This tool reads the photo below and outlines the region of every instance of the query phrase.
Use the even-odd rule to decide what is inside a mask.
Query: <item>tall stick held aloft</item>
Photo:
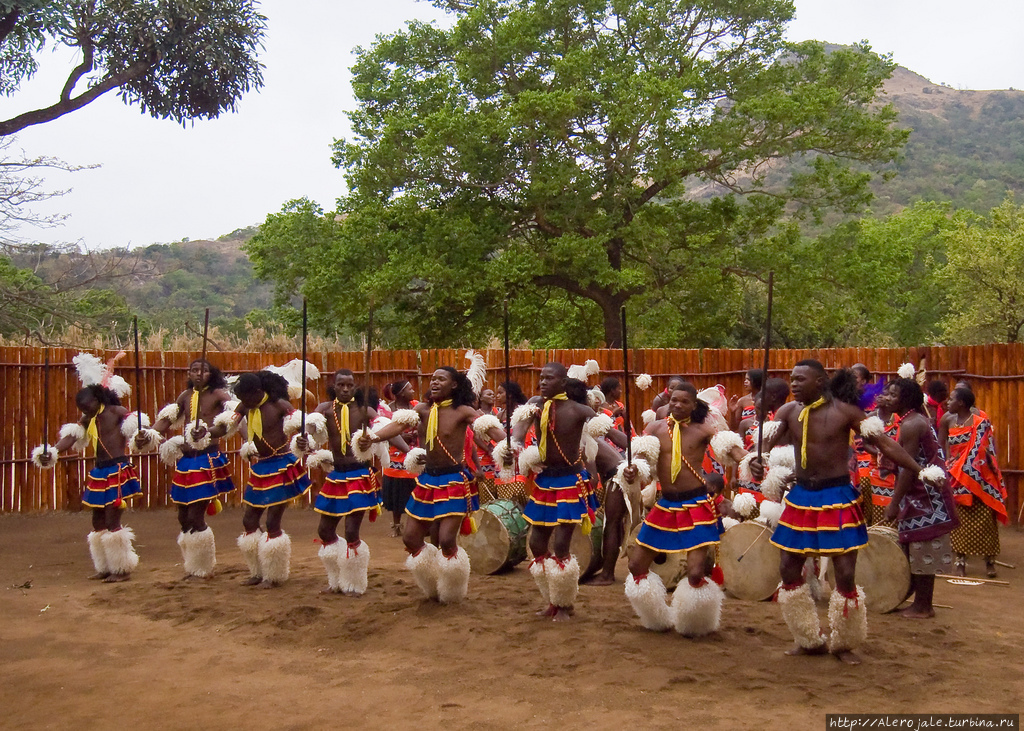
[[[138,423],[138,432],[141,433],[143,428],[142,421],[141,386],[140,385],[140,352],[138,328],[137,316],[133,316],[133,326],[135,365],[134,364],[135,378],[136,408]]]
[[[304,296],[302,306],[302,341],[300,398],[301,404],[301,423],[300,434],[305,435],[306,407],[306,400],[305,396],[306,386],[307,343],[307,301]]]
[[[630,416],[630,390],[627,337],[626,308],[622,305],[621,312],[622,348],[623,366],[623,372],[624,376],[622,385],[625,402],[624,427],[627,439],[627,463],[632,462],[631,449],[631,438],[632,430]]]
[[[207,353],[209,318],[210,310],[206,307],[204,317],[203,338],[201,360],[203,369],[206,369]],[[199,419],[200,419],[201,408],[198,405],[196,409],[194,428],[198,428]]]
[[[509,327],[508,299],[504,299],[503,320],[504,352],[505,388],[506,401],[504,410],[505,412],[505,421],[506,443],[510,454],[511,452],[511,412],[508,401],[508,385],[511,381],[510,376],[510,350]]]
[[[363,429],[367,429],[369,425],[369,397],[371,374],[371,365],[372,343],[373,321],[374,310],[371,308],[369,312],[369,316],[366,340],[366,349],[364,361],[364,407],[363,411],[364,417]]]
[[[766,322],[764,350],[763,372],[760,404],[757,410],[758,420],[757,455],[761,455],[763,440],[763,426],[766,415],[766,391],[765,387],[768,379],[771,327],[771,320],[773,301],[773,271],[769,271]]]
[[[46,348],[44,356],[44,383],[43,414],[44,448],[47,452],[49,448],[48,436],[49,434],[48,423],[49,395],[49,348]]]

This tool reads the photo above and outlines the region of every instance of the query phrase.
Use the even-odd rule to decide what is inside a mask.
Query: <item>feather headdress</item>
[[[597,376],[600,372],[600,367],[596,360],[591,359],[587,359],[583,365],[572,365],[567,370],[568,377],[579,380],[586,383],[591,376]]]
[[[470,382],[473,391],[478,397],[482,392],[485,384],[486,368],[486,363],[483,355],[473,349],[469,349],[465,355],[465,359],[470,362],[466,375]]]
[[[131,386],[121,377],[113,374],[113,367],[117,360],[125,356],[125,351],[120,351],[104,364],[97,356],[90,353],[83,352],[73,357],[72,361],[75,365],[80,381],[84,387],[99,385],[111,390],[120,398],[128,396],[131,392]]]
[[[305,384],[302,383],[302,359],[294,359],[282,366],[268,366],[264,369],[282,376],[288,383],[288,389],[289,397],[293,399],[301,397],[305,389]],[[320,373],[316,366],[306,360],[306,380],[319,381]]]

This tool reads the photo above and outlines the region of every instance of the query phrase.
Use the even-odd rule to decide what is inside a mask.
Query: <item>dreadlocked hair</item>
[[[240,375],[234,387],[235,395],[241,396],[261,390],[267,394],[270,400],[289,400],[288,391],[288,383],[282,376],[265,370],[253,373],[244,373]]]
[[[81,405],[81,400],[86,394],[90,394],[101,404],[105,406],[120,406],[121,402],[116,393],[110,389],[98,384],[94,384],[83,388],[76,394],[76,403]]]
[[[856,376],[853,370],[849,368],[841,368],[836,371],[828,381],[826,387],[827,392],[835,399],[855,406],[859,406],[860,396],[860,390],[857,384]]]
[[[209,372],[209,378],[206,387],[212,390],[223,389],[227,387],[227,383],[224,375],[222,371],[207,360],[201,358],[193,361],[189,366],[199,363],[203,363],[207,368]],[[192,389],[197,388],[190,377],[187,382],[187,388]]]
[[[506,381],[498,385],[505,390],[506,396],[509,403],[509,407],[512,411],[517,407],[525,404],[528,400],[517,382],[513,381]]]
[[[900,413],[917,410],[923,406],[924,400],[923,392],[921,388],[914,379],[896,378],[887,383],[887,387],[893,390],[896,401],[896,410]]]
[[[442,366],[437,370],[442,370],[448,373],[455,383],[455,388],[451,394],[452,403],[453,407],[468,405],[472,406],[476,401],[477,397],[468,378],[465,374],[450,366]]]
[[[588,405],[587,396],[587,386],[584,382],[574,378],[566,378],[565,395],[571,400],[584,405]]]
[[[697,397],[697,389],[691,382],[683,380],[673,391],[680,390],[690,393],[694,397],[695,405],[690,417],[692,423],[703,423],[711,411],[709,405]]]

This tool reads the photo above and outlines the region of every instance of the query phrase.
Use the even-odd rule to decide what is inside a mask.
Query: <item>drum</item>
[[[661,578],[667,589],[673,589],[686,576],[687,568],[685,551],[675,553],[657,553],[653,562],[650,567],[650,571],[656,574]],[[630,533],[626,541],[627,551],[636,545],[636,539],[641,526],[637,525]]]
[[[899,543],[897,530],[886,526],[874,525],[867,529],[869,540],[868,545],[858,551],[855,578],[857,584],[863,588],[867,610],[877,613],[886,613],[894,610],[905,600],[910,588],[911,576],[909,562]],[[834,570],[830,562],[827,573],[829,582],[835,587]]]
[[[527,523],[520,508],[513,502],[506,500],[495,500],[485,505],[479,510],[472,514],[477,524],[477,532],[471,535],[458,537],[458,542],[468,554],[472,571],[481,574],[494,574],[511,568],[527,558]]]
[[[492,476],[478,482],[481,506],[496,500],[511,501],[521,508],[525,506],[529,496],[529,483],[523,479],[507,482],[501,480],[496,476]]]
[[[724,575],[726,591],[736,598],[754,601],[762,601],[772,597],[781,581],[780,568],[781,550],[770,543],[771,529],[759,523],[747,522],[732,526],[722,535],[718,553],[718,561]]]
[[[570,553],[576,556],[582,575],[586,575],[589,569],[591,573],[596,570],[595,566],[599,567],[602,557],[602,548],[604,528],[604,516],[602,512],[596,517],[596,521],[591,530],[589,535],[584,535],[581,529],[574,530],[570,544]]]

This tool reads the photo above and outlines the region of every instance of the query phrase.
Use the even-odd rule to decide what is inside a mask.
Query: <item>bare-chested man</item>
[[[314,413],[323,415],[326,419],[328,446],[332,458],[331,469],[315,501],[314,510],[321,515],[318,532],[322,545],[318,553],[328,575],[328,591],[358,597],[365,593],[368,583],[369,547],[360,537],[360,526],[365,515],[380,513],[381,499],[376,476],[372,466],[372,455],[355,449],[352,436],[366,424],[371,424],[378,416],[376,410],[364,404],[363,391],[356,389],[353,373],[347,369],[338,369],[334,375],[334,383],[328,390],[329,401],[319,404]],[[344,517],[345,544],[339,540],[336,527]],[[299,448],[305,450],[305,437],[300,437]],[[404,444],[400,437],[395,437],[396,446]]]
[[[238,543],[250,571],[250,578],[242,583],[270,588],[278,586],[287,580],[290,572],[291,539],[280,527],[284,512],[289,502],[309,490],[311,483],[305,470],[289,450],[289,440],[284,429],[285,418],[295,410],[288,399],[288,382],[282,377],[266,370],[240,375],[233,389],[240,401],[234,416],[235,423],[245,417],[248,440],[240,452],[243,457],[251,460],[249,480],[244,493],[243,534],[239,536]],[[221,438],[230,428],[220,421],[210,431],[211,438]],[[266,511],[266,532],[260,531],[260,521]]]
[[[537,426],[537,445],[524,451],[519,466],[525,475],[530,465],[543,467],[535,480],[535,486],[524,511],[524,517],[531,526],[529,545],[535,558],[529,568],[547,605],[538,614],[558,621],[570,618],[578,591],[581,568],[569,549],[573,532],[578,525],[588,532],[594,521],[597,502],[589,486],[589,475],[584,467],[581,443],[585,427],[592,418],[595,425],[604,424],[599,430],[588,429],[588,434],[595,439],[603,437],[612,426],[612,418],[602,415],[598,420],[593,409],[568,397],[566,393],[568,382],[566,367],[559,363],[549,363],[542,368],[539,381],[540,396],[530,400],[513,425],[513,442],[520,450],[530,426]]]
[[[63,425],[59,441],[50,450],[36,449],[34,455],[37,466],[44,468],[53,467],[58,453],[74,449],[83,451],[91,445],[95,452],[95,466],[90,470],[81,503],[92,509],[92,531],[86,537],[96,573],[92,578],[101,579],[106,583],[127,581],[140,560],[133,547],[134,534],[132,529],[121,525],[121,516],[127,500],[140,493],[141,488],[135,468],[126,455],[129,437],[121,430],[127,414],[116,393],[100,384],[86,386],[76,394],[76,403],[82,414],[80,422]]]
[[[406,508],[408,518],[402,539],[409,554],[406,563],[418,585],[427,597],[443,603],[459,602],[467,596],[470,567],[468,554],[457,543],[457,535],[472,511],[480,509],[475,480],[465,463],[465,445],[468,426],[482,437],[499,441],[506,437],[496,417],[490,414],[481,415],[473,406],[476,396],[466,375],[448,366],[437,369],[431,376],[428,400],[417,405],[414,410],[394,412],[392,423],[379,428],[373,434],[359,437],[364,450],[372,444],[395,437],[410,426],[418,426],[420,443],[425,447],[411,450],[406,458],[405,469],[417,474],[415,487]],[[425,542],[433,527],[437,528],[437,546]]]
[[[855,664],[861,661],[852,651],[866,639],[867,619],[863,591],[855,585],[856,550],[867,544],[867,533],[858,493],[850,482],[849,455],[851,432],[859,433],[885,455],[917,475],[921,467],[897,444],[883,435],[884,425],[876,418],[869,419],[857,405],[859,394],[854,375],[847,369],[838,371],[830,382],[821,363],[810,359],[797,362],[791,373],[791,388],[795,401],[786,404],[775,414],[780,426],[768,447],[780,442],[794,444],[796,458],[795,485],[785,498],[785,508],[770,541],[783,551],[780,564],[782,582],[777,596],[784,618],[797,643],[787,654],[823,654],[831,652],[845,662]],[[837,583],[829,602],[829,636],[822,633],[814,601],[802,574],[806,556],[827,555],[832,559]],[[751,471],[758,480],[764,476],[761,463],[756,459],[751,461]]]
[[[709,406],[697,398],[697,389],[685,380],[670,394],[668,418],[652,423],[645,431],[645,437],[638,444],[637,456],[655,464],[663,495],[644,519],[629,559],[629,572],[625,586],[626,595],[645,627],[659,632],[673,627],[687,637],[704,635],[718,630],[723,592],[718,585],[705,579],[705,563],[709,548],[716,545],[723,529],[707,480],[700,466],[716,432],[715,424],[708,418]],[[675,589],[671,608],[666,604],[666,587],[657,575],[648,571],[657,554],[686,552],[688,580]],[[630,482],[637,478],[637,465],[630,464],[623,474]],[[733,445],[730,456],[734,461],[743,458],[744,452]]]
[[[229,416],[235,405],[221,371],[206,360],[198,359],[189,364],[187,389],[180,393],[175,402],[160,411],[153,429],[164,438],[173,429],[184,428],[184,435],[170,438],[161,445],[161,459],[174,468],[170,500],[177,506],[177,515],[181,531],[176,539],[182,554],[185,579],[210,577],[216,564],[215,534],[205,521],[208,505],[220,495],[235,489],[227,457],[220,450],[219,439],[213,439],[208,430],[198,429],[195,433],[204,435],[198,442],[192,438],[197,414],[201,425],[212,425],[228,408]],[[136,448],[142,450],[150,446],[150,435],[144,431],[134,437]]]

